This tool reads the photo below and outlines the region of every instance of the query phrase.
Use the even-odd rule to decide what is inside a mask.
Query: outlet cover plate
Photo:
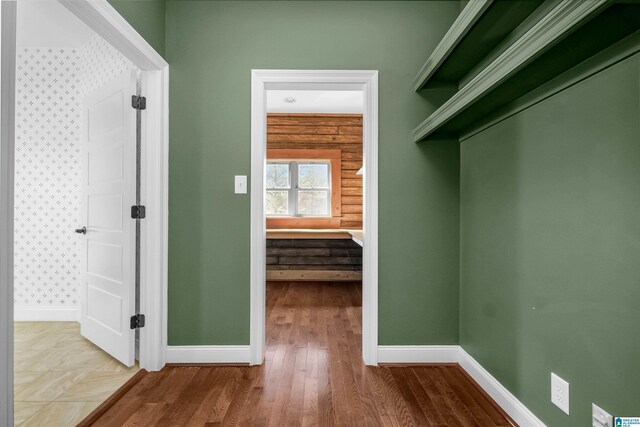
[[[592,427],[613,427],[613,417],[608,413],[601,408],[596,405],[597,404],[592,403]]]
[[[235,194],[247,194],[247,176],[245,175],[237,175],[235,176],[234,185],[234,190]]]
[[[551,401],[564,412],[568,415],[569,413],[569,383],[564,380],[555,374],[551,372]]]

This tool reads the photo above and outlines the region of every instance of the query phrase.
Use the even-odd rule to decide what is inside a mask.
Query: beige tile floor
[[[14,374],[15,426],[44,426],[51,427],[75,425],[90,413],[137,372],[138,367],[126,368],[80,335],[79,322],[15,322],[15,341]]]

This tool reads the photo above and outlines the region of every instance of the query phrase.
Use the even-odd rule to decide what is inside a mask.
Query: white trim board
[[[546,425],[538,418],[515,396],[484,368],[470,355],[460,346],[458,363],[503,410],[521,427],[546,427]]]
[[[248,364],[250,361],[250,345],[213,345],[211,346],[167,346],[167,363],[190,363],[194,364],[209,363]]]
[[[140,312],[146,315],[146,326],[140,330],[140,367],[152,371],[160,370],[165,364],[167,340],[167,320],[168,210],[168,92],[169,69],[168,64],[130,24],[105,0],[57,0],[142,70],[142,93],[147,99],[147,107],[142,116],[142,162],[141,201],[146,207],[146,217],[141,224],[141,255]]]
[[[16,306],[14,309],[14,321],[80,321],[80,311],[79,307],[74,307],[70,308],[66,307],[24,307]]]
[[[378,145],[378,71],[372,70],[251,70],[251,197],[250,245],[250,330],[251,364],[263,364],[265,350],[266,258],[266,239],[264,201],[264,166],[266,162],[266,90],[297,90],[362,91],[364,96],[363,121],[363,160],[365,173],[363,179],[363,231],[364,237],[363,258],[362,357],[366,365],[376,365],[378,354]]]
[[[391,364],[414,363],[456,363],[460,365],[501,408],[521,427],[546,427],[544,423],[539,419],[521,402],[459,345],[412,345],[408,346],[378,346],[378,362]]]
[[[13,426],[13,277],[14,271],[13,267],[14,171],[15,92],[16,18],[16,2],[2,1],[0,5],[0,95],[0,185],[0,427]]]
[[[458,363],[460,348],[458,345],[409,345],[405,346],[378,346],[378,363],[384,364],[407,363]]]

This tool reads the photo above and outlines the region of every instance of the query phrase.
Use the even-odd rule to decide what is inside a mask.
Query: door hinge
[[[130,318],[130,329],[136,329],[143,328],[145,325],[145,315],[143,314],[136,314]]]
[[[133,108],[137,110],[145,110],[146,108],[146,97],[136,95],[132,95],[132,101],[131,103]]]
[[[134,205],[132,206],[131,207],[131,218],[134,219],[144,219],[146,216],[146,210],[145,206],[141,205]]]

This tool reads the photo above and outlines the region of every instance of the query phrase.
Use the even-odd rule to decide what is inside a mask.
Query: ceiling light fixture
[[[287,103],[291,104],[296,103],[296,98],[292,97],[286,97],[285,96],[284,101]]]

